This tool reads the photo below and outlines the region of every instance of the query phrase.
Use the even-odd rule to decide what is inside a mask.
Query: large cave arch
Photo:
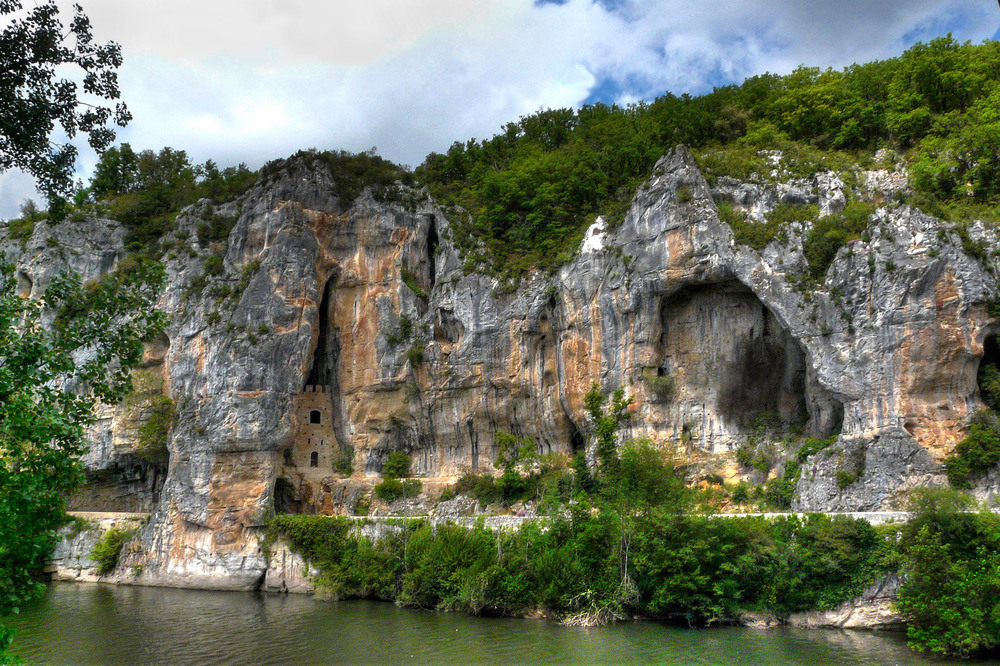
[[[654,341],[654,367],[645,369],[646,376],[672,377],[674,398],[664,408],[676,429],[700,432],[702,446],[709,449],[728,449],[747,432],[763,424],[770,428],[820,436],[828,434],[839,428],[843,413],[843,406],[815,380],[803,348],[773,312],[747,286],[734,279],[721,282],[689,286],[662,298],[659,308],[659,334]]]

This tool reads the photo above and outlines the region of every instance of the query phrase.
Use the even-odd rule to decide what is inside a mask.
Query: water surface
[[[318,602],[309,597],[63,583],[53,583],[44,597],[11,620],[16,632],[15,651],[28,662],[125,664],[142,663],[253,664],[370,662],[501,663],[567,662],[582,663],[641,662],[700,664],[886,664],[947,663],[911,653],[900,635],[881,632],[783,629],[757,630],[739,627],[688,630],[652,622],[631,622],[596,628],[565,627],[549,621],[475,617],[402,608],[389,603],[364,601]]]

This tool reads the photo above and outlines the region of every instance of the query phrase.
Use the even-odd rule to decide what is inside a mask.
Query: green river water
[[[357,662],[378,663],[595,663],[646,662],[696,664],[882,664],[947,663],[911,653],[899,634],[883,632],[739,628],[685,629],[649,622],[629,622],[598,628],[573,628],[542,620],[472,617],[458,613],[440,613],[401,608],[389,603],[361,601],[318,602],[307,596],[286,596],[83,584],[57,583],[50,585],[45,596],[10,621],[17,633],[13,651],[29,663],[305,664]]]

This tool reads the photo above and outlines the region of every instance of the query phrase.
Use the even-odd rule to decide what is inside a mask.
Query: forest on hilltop
[[[960,44],[949,36],[913,46],[899,57],[836,70],[802,67],[785,76],[766,74],[698,96],[665,94],[653,101],[624,106],[596,104],[573,109],[545,110],[507,124],[491,140],[456,142],[445,154],[430,154],[415,173],[441,204],[462,206],[471,216],[452,219],[457,241],[473,266],[513,280],[531,267],[552,271],[570,258],[595,215],[604,214],[612,224],[621,220],[639,184],[648,178],[657,159],[678,143],[692,148],[709,180],[726,175],[748,180],[767,179],[772,168],[759,151],[783,150],[785,175],[807,177],[826,169],[847,171],[871,163],[875,150],[888,147],[906,157],[920,206],[943,218],[1000,203],[1000,43]]]

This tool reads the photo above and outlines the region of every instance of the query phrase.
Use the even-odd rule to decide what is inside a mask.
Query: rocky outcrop
[[[168,473],[150,522],[126,562],[145,584],[246,588],[258,586],[267,568],[258,537],[278,495],[298,509],[348,513],[368,497],[329,466],[305,469],[300,455],[284,455],[294,444],[312,446],[295,399],[308,386],[322,386],[330,414],[318,460],[349,459],[354,480],[376,479],[389,452],[408,453],[414,473],[428,480],[452,478],[466,470],[493,470],[495,432],[534,436],[542,453],[580,451],[589,437],[583,397],[595,381],[607,392],[621,385],[632,397],[629,433],[671,447],[693,476],[711,472],[732,479],[744,473],[734,454],[763,414],[779,430],[822,436],[840,432],[835,444],[805,461],[793,507],[805,511],[893,509],[912,486],[943,483],[941,460],[953,449],[970,414],[981,405],[975,377],[986,339],[997,331],[985,303],[997,291],[991,258],[969,256],[950,226],[909,206],[890,203],[876,210],[865,238],[840,249],[822,284],[806,283],[801,223],[760,251],[737,243],[715,204],[726,200],[758,219],[779,203],[814,203],[824,215],[841,210],[849,194],[884,204],[906,185],[894,171],[865,173],[854,191],[832,173],[784,183],[707,182],[684,147],[662,158],[617,229],[596,221],[576,258],[553,275],[527,274],[516,293],[504,293],[490,276],[466,272],[451,239],[450,218],[422,191],[401,188],[377,201],[369,190],[352,202],[338,200],[330,174],[297,161],[269,174],[239,200],[222,205],[204,201],[182,212],[164,246],[170,284],[161,305],[173,316],[166,341],[151,353],[150,365],[176,406],[177,419],[170,436]],[[23,251],[7,240],[29,292],[37,293],[55,269],[70,265],[89,277],[111,268],[122,253],[121,229],[109,220],[88,220],[38,227]],[[123,411],[110,411],[98,429],[88,466],[98,471],[127,452]],[[85,250],[58,255],[47,239],[73,236]],[[993,233],[978,224],[970,227],[971,241],[995,248]],[[214,241],[209,227],[221,220],[233,225],[227,239]]]
[[[901,584],[898,574],[890,574],[876,582],[859,597],[843,603],[834,610],[794,613],[787,620],[787,625],[808,628],[834,628],[839,629],[862,628],[902,628],[905,624],[903,617],[894,607]]]
[[[61,541],[57,544],[45,571],[55,580],[78,582],[108,582],[128,583],[137,576],[138,570],[128,570],[120,566],[107,575],[102,575],[99,570],[99,563],[92,558],[92,553],[104,535],[110,530],[114,529],[126,532],[137,532],[143,525],[149,516],[142,514],[111,512],[78,514],[71,523],[60,530]]]

